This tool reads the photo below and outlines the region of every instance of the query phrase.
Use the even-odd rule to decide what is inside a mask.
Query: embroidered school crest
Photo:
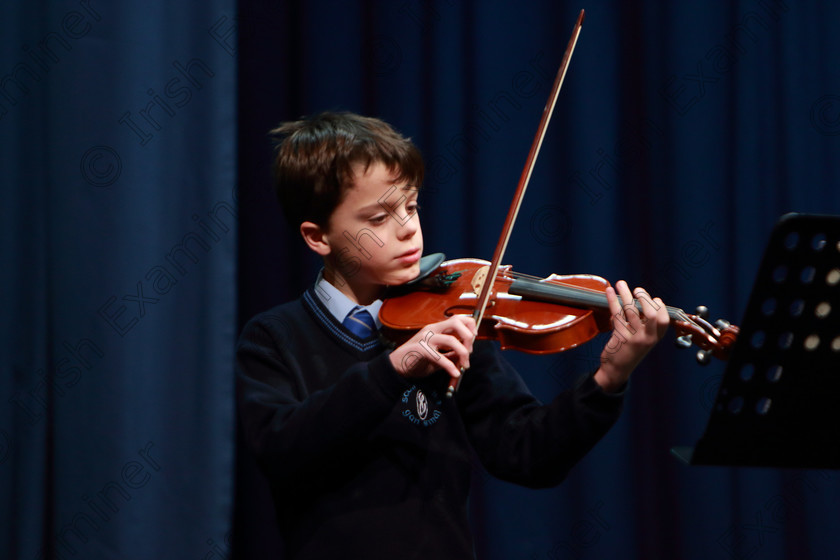
[[[405,406],[402,411],[402,415],[406,418],[413,424],[427,427],[437,422],[442,414],[441,405],[441,401],[436,391],[431,391],[429,397],[415,385],[406,390],[403,394],[401,401]]]
[[[427,416],[428,412],[428,401],[422,391],[418,389],[416,393],[416,399],[415,397],[416,405],[417,415],[421,420],[425,420]]]

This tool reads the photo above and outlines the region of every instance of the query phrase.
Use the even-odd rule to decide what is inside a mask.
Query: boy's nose
[[[412,237],[419,229],[419,219],[417,216],[413,216],[404,223],[405,224],[400,225],[398,233],[399,237],[403,239]]]

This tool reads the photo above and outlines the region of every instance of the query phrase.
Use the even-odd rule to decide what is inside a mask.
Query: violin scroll
[[[713,326],[708,320],[709,312],[706,306],[698,306],[694,315],[683,313],[672,321],[678,336],[675,342],[678,347],[687,348],[696,345],[699,349],[696,356],[697,361],[702,365],[708,364],[712,357],[724,360],[728,359],[739,333],[739,328],[723,319],[717,320]]]

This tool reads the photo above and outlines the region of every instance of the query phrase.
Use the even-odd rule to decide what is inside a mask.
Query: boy
[[[559,484],[573,465],[607,432],[618,416],[623,398],[621,391],[634,367],[662,336],[669,322],[665,304],[636,289],[642,311],[630,304],[623,310],[612,288],[606,289],[615,330],[603,353],[600,369],[548,404],[538,403],[490,341],[473,341],[477,326],[471,317],[458,316],[427,326],[405,343],[388,351],[376,336],[377,315],[384,286],[404,284],[418,276],[423,244],[416,197],[423,178],[423,164],[417,148],[382,121],[346,113],[326,113],[277,127],[276,188],[289,223],[297,225],[305,244],[323,258],[324,266],[315,284],[301,298],[255,317],[244,328],[237,354],[239,407],[245,435],[270,483],[289,558],[410,558],[461,559],[474,557],[467,512],[472,453],[496,477],[533,488]],[[443,398],[450,378],[460,376],[461,368],[468,370],[454,399]],[[616,285],[623,302],[634,299],[625,282]]]

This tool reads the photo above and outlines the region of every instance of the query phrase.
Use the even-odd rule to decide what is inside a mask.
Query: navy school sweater
[[[491,341],[476,341],[470,367],[453,399],[444,398],[449,379],[442,371],[423,379],[404,379],[392,368],[388,352],[378,341],[363,343],[343,328],[309,289],[301,298],[256,316],[244,327],[237,351],[237,378],[239,411],[247,445],[253,451],[270,484],[289,559],[318,559],[334,557],[377,559],[413,558],[462,559],[474,557],[467,508],[472,452],[493,476],[531,488],[559,485],[573,465],[608,431],[620,413],[623,396],[604,394],[590,375],[546,405],[537,401]]]

